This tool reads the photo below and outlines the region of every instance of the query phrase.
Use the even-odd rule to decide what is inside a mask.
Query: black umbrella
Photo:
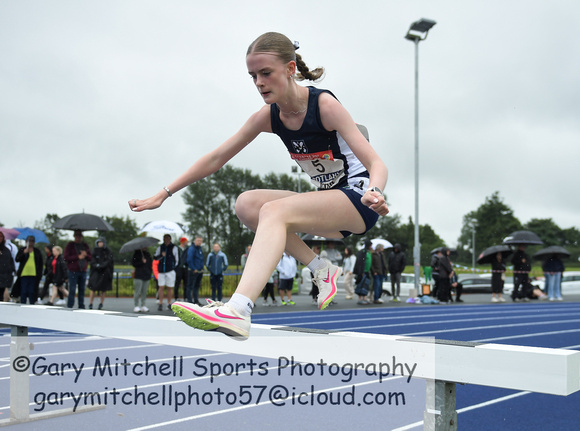
[[[517,231],[513,232],[509,235],[503,240],[503,244],[512,245],[542,245],[543,242],[534,232],[522,230],[523,231]]]
[[[342,243],[344,242],[340,239],[332,238],[328,238],[320,236],[310,234],[306,234],[301,237],[301,238],[307,245],[311,246],[316,245],[320,245],[331,242],[338,243]]]
[[[544,260],[550,258],[551,256],[555,256],[560,259],[570,258],[571,253],[563,247],[559,246],[551,246],[540,250],[533,255],[534,259]]]
[[[477,264],[492,263],[496,258],[497,253],[502,253],[502,260],[504,260],[514,252],[509,246],[505,245],[495,245],[497,246],[492,246],[484,250],[479,256],[477,260]]]
[[[92,214],[82,213],[70,214],[56,221],[52,226],[57,229],[91,231],[89,230],[105,231],[115,231],[112,225],[100,217]]]
[[[455,248],[446,247],[442,246],[434,249],[429,253],[433,254],[437,254],[440,250],[442,253],[444,249],[447,248],[449,249],[451,254],[454,255],[458,252],[457,251]]]
[[[126,253],[155,245],[157,245],[159,241],[158,239],[151,237],[140,237],[133,239],[126,243],[122,246],[119,252],[122,253]]]

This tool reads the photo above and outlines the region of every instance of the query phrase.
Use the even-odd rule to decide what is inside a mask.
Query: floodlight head
[[[435,21],[423,18],[411,24],[410,30],[423,33],[428,32],[436,23]]]
[[[426,39],[428,32],[436,23],[435,21],[423,18],[412,23],[405,37],[407,39],[411,41],[418,42],[418,41]]]

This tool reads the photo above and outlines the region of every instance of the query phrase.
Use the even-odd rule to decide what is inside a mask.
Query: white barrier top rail
[[[296,362],[351,364],[362,365],[388,363],[394,366],[400,364],[398,373],[410,377],[458,383],[489,386],[559,395],[568,395],[580,390],[580,351],[494,344],[469,343],[352,332],[332,332],[253,324],[249,340],[242,342],[235,341],[217,333],[194,330],[174,317],[137,315],[95,310],[74,310],[38,305],[23,305],[0,302],[0,324],[13,326],[32,327],[183,347],[268,358],[293,357]]]

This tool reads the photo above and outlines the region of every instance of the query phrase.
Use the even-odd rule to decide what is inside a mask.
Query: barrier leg
[[[30,346],[28,336],[28,327],[16,326],[11,326],[10,359],[10,418],[6,419],[0,420],[0,427],[10,426],[15,424],[69,415],[73,413],[79,413],[104,409],[107,405],[84,406],[80,406],[73,412],[72,408],[61,409],[54,411],[30,414],[29,404],[30,392],[30,380],[29,376],[30,368]]]
[[[10,356],[10,416],[11,420],[24,421],[28,420],[29,416],[29,355],[30,349],[28,339],[28,328],[20,326],[11,326],[11,333]]]
[[[456,394],[456,384],[450,382],[435,380],[426,380],[427,387],[426,392],[426,410],[424,414],[424,430],[433,431],[457,431]]]

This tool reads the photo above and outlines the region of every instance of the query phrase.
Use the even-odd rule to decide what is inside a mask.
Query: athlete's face
[[[281,59],[275,54],[271,53],[251,53],[246,57],[248,71],[254,82],[258,90],[267,104],[271,104],[279,101],[284,97],[289,86],[289,83],[295,70],[295,62],[283,63]]]

